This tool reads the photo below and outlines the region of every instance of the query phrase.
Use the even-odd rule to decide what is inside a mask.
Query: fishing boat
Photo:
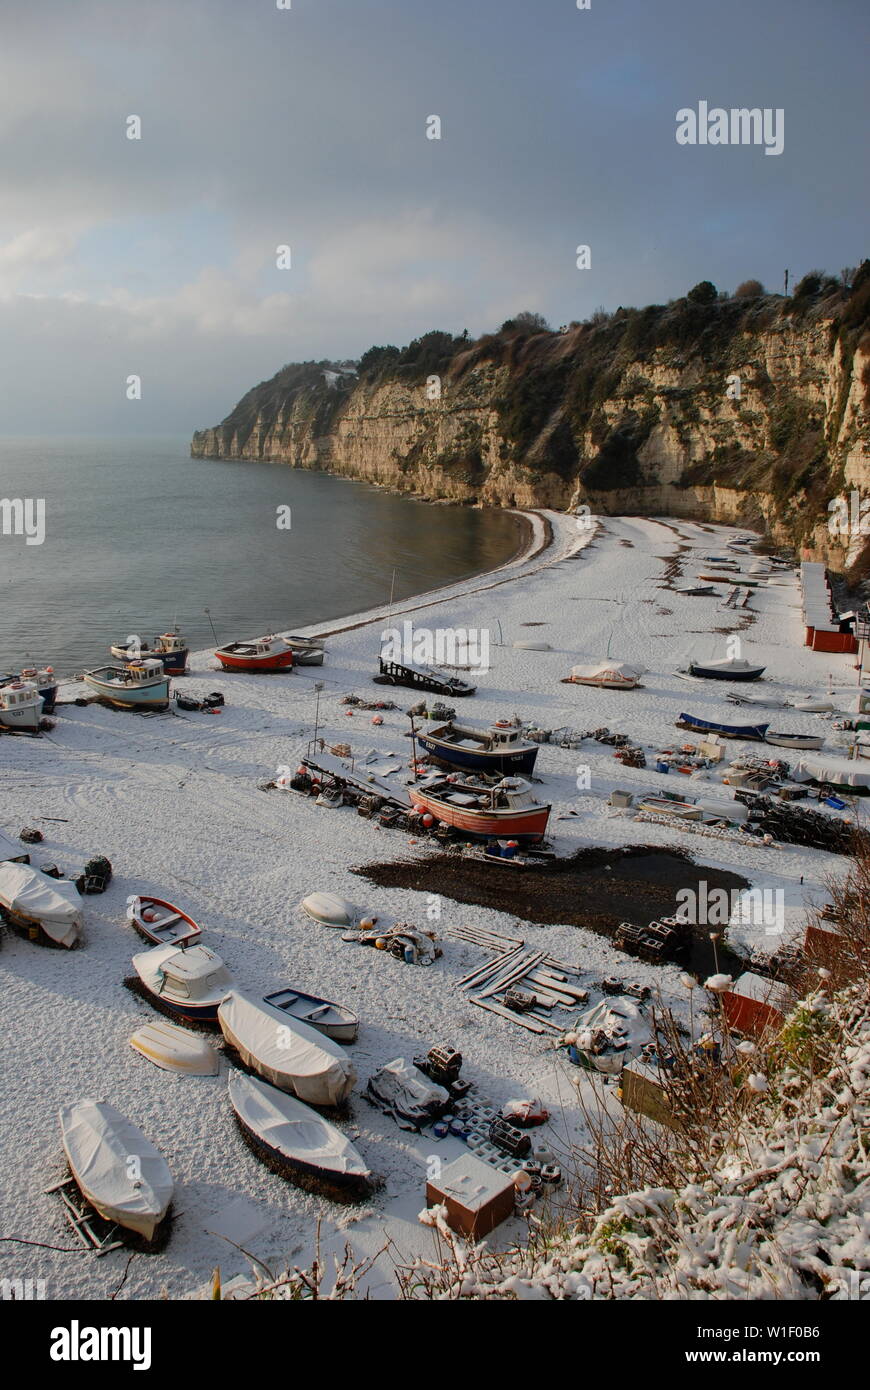
[[[219,1058],[215,1049],[208,1040],[162,1019],[147,1024],[135,1031],[129,1038],[130,1046],[161,1069],[189,1075],[217,1075],[219,1070]]]
[[[160,660],[166,673],[172,675],[182,674],[186,671],[189,651],[187,646],[178,629],[156,636],[151,646],[143,646],[137,641],[112,645],[109,650],[112,656],[126,663],[137,663],[143,660],[153,659]]]
[[[0,686],[0,724],[11,731],[33,735],[38,734],[43,711],[43,699],[33,681],[14,681],[8,684]]]
[[[299,1100],[253,1077],[234,1071],[228,1078],[228,1096],[240,1128],[255,1150],[264,1150],[267,1157],[278,1164],[288,1177],[303,1175],[357,1190],[363,1196],[371,1176],[366,1164],[352,1143],[339,1129]]]
[[[293,649],[284,638],[272,635],[267,635],[252,641],[231,643],[217,649],[215,655],[224,668],[231,671],[254,672],[272,672],[291,669],[295,661]]]
[[[42,713],[48,715],[54,712],[58,688],[57,682],[52,666],[23,668],[17,673],[9,672],[4,676],[0,678],[0,684],[6,685],[18,682],[30,682],[36,685],[39,694],[43,701]]]
[[[690,729],[697,732],[706,733],[715,733],[725,738],[742,739],[753,741],[764,741],[769,726],[765,724],[747,725],[729,725],[703,719],[682,712],[676,722],[677,727]]]
[[[461,725],[451,721],[429,730],[418,732],[412,729],[418,743],[429,755],[458,768],[502,774],[532,774],[540,746],[523,738],[521,728],[517,721],[499,720],[488,728]]]
[[[759,679],[764,673],[765,667],[752,664],[743,659],[735,658],[725,658],[704,663],[691,661],[689,667],[690,674],[698,678],[707,679],[728,680],[738,682],[747,682]]]
[[[802,751],[816,751],[822,748],[824,741],[824,737],[803,734],[769,731],[766,736],[766,742],[770,744]]]
[[[25,863],[5,861],[0,864],[0,916],[30,939],[45,945],[73,948],[80,940],[83,924],[83,917],[81,897],[75,883],[64,879],[56,879]]]
[[[740,692],[727,692],[725,698],[730,702],[744,706],[753,706],[761,708],[781,709],[787,707],[788,703],[785,699],[769,694],[746,693]]]
[[[624,690],[637,688],[644,668],[606,659],[586,665],[577,665],[572,668],[571,675],[565,679],[565,683],[575,683],[588,686],[617,690]]]
[[[325,651],[323,639],[291,635],[282,639],[292,648],[294,659],[294,665],[323,665]]]
[[[105,1101],[85,1100],[60,1108],[59,1117],[62,1141],[71,1172],[83,1196],[105,1220],[116,1223],[151,1242],[168,1210],[174,1191],[173,1179],[163,1156],[136,1126]]]
[[[647,796],[637,803],[637,809],[649,813],[670,815],[686,821],[700,821],[703,817],[703,808],[692,803],[677,800],[662,796]]]
[[[105,666],[83,674],[84,683],[98,695],[100,699],[122,709],[165,709],[169,706],[170,679],[164,672],[162,662],[156,659],[148,659],[121,667]]]
[[[285,1012],[234,990],[225,997],[218,1010],[217,1017],[225,1039],[236,1050],[244,1064],[268,1082],[308,1103],[323,1106],[337,1106],[347,1099],[357,1078],[351,1059],[340,1045],[299,1020],[293,1019]]]
[[[156,1006],[184,1020],[209,1023],[217,1022],[220,1003],[233,988],[233,979],[221,957],[202,945],[194,943],[185,949],[170,943],[133,956],[132,964],[142,984]]]
[[[460,831],[481,838],[509,838],[527,841],[537,841],[544,838],[552,806],[539,804],[532,795],[530,785],[522,778],[504,778],[491,788],[460,780],[454,775],[413,786],[409,791],[416,810]]]
[[[343,1044],[353,1043],[358,1035],[360,1021],[359,1016],[346,1007],[313,995],[289,987],[269,994],[263,997],[266,1004],[285,1013],[290,1017],[315,1029],[336,1042]]]
[[[155,945],[170,945],[180,946],[200,937],[201,929],[190,916],[169,902],[155,897],[142,895],[129,899],[127,913],[128,919],[140,934]]]
[[[471,696],[475,693],[476,687],[438,667],[415,663],[402,663],[379,657],[379,675],[373,677],[374,683],[405,686],[429,691],[453,697]]]

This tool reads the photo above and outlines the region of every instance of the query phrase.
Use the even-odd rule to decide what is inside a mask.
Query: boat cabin
[[[139,662],[130,664],[125,670],[124,677],[132,683],[146,684],[163,677],[163,663],[158,659],[150,658]]]
[[[185,650],[185,642],[183,637],[178,632],[162,633],[157,639],[155,645],[157,650],[168,654],[178,652]]]
[[[0,706],[5,709],[12,710],[33,705],[36,701],[41,700],[36,686],[31,681],[19,681],[0,687]]]
[[[212,999],[224,987],[228,991],[233,988],[232,976],[221,958],[200,944],[176,952],[165,961],[160,970],[162,978],[160,993],[167,993],[176,998],[194,1001]]]

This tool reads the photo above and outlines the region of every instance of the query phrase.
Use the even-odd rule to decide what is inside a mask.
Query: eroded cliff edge
[[[247,393],[220,426],[195,433],[190,452],[197,457],[282,460],[297,468],[319,469],[432,499],[505,506],[570,508],[585,503],[597,514],[671,515],[765,527],[776,542],[799,546],[842,569],[857,560],[865,538],[833,536],[827,524],[829,500],[853,490],[870,496],[870,262],[865,261],[849,288],[824,279],[789,298],[767,295],[701,302],[688,298],[641,310],[621,309],[554,333],[519,320],[477,340],[434,331],[404,348],[372,348],[353,369],[328,363],[292,364]]]

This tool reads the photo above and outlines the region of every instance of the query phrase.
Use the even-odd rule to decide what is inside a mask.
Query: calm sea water
[[[0,439],[0,498],[45,499],[45,539],[41,545],[27,545],[24,537],[0,533],[0,671],[23,663],[50,662],[63,674],[110,662],[109,645],[134,633],[148,639],[177,621],[193,650],[213,643],[207,607],[221,643],[322,622],[388,602],[394,567],[396,597],[401,598],[489,569],[511,557],[520,541],[517,519],[501,512],[434,506],[397,497],[360,483],[291,469],[284,464],[191,460],[186,439]],[[276,526],[278,507],[290,507],[290,530]]]

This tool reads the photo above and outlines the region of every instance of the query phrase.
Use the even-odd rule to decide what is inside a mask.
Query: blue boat
[[[675,726],[682,728],[687,728],[700,733],[713,733],[722,737],[764,742],[769,724],[743,725],[729,725],[706,720],[682,712]]]
[[[182,674],[186,671],[189,651],[178,629],[159,635],[151,647],[141,645],[138,639],[128,644],[115,644],[110,647],[110,652],[115,658],[128,664],[150,659],[157,659],[161,661],[166,674]]]
[[[502,776],[532,774],[539,749],[538,745],[522,738],[520,725],[503,719],[488,728],[465,726],[449,721],[432,730],[415,733],[418,742],[429,756],[459,769],[496,773]]]
[[[150,659],[137,664],[132,663],[123,667],[103,667],[84,673],[83,682],[102,699],[120,708],[127,709],[167,709],[169,702],[170,683],[160,660]]]
[[[0,680],[0,684],[10,684],[14,682],[30,682],[36,685],[39,694],[43,701],[42,714],[52,714],[54,711],[58,687],[52,667],[48,666],[44,668],[24,668],[18,673],[7,672]]]

